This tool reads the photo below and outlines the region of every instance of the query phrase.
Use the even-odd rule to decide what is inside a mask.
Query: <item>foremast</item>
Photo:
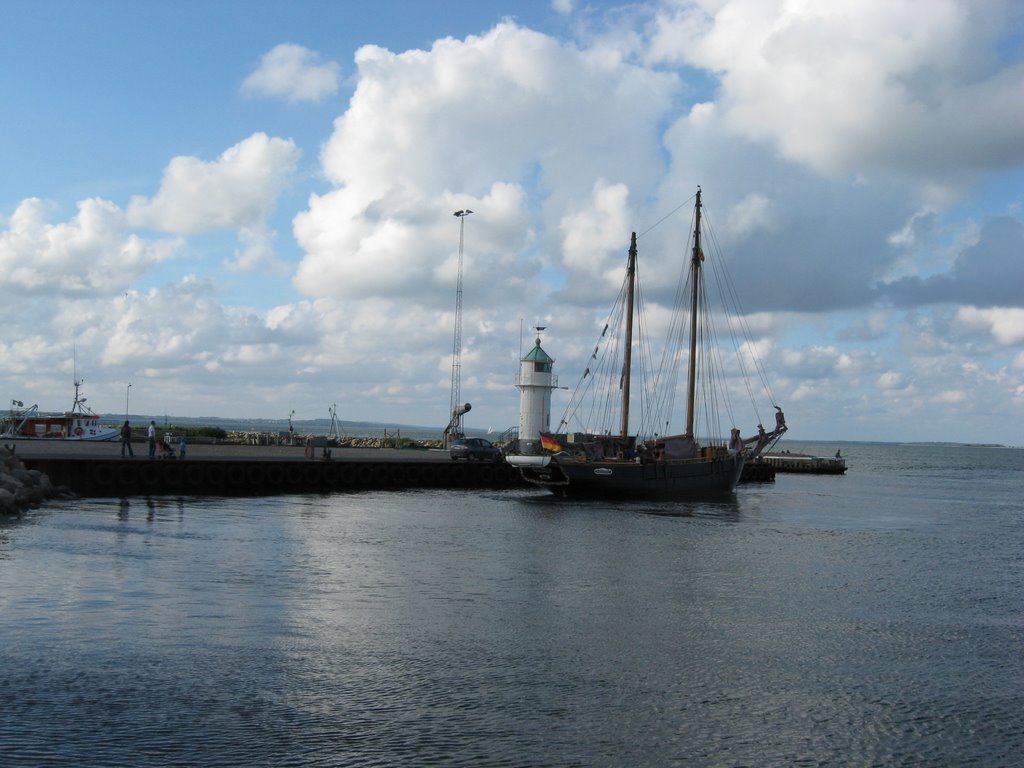
[[[701,245],[701,190],[699,186],[696,193],[695,212],[695,226],[693,248],[691,259],[691,306],[687,396],[687,410],[685,435],[692,439],[694,434],[697,358],[698,325],[699,279],[703,256]]]
[[[621,423],[620,436],[623,441],[629,441],[629,413],[631,370],[631,360],[636,273],[637,246],[636,241],[636,233],[633,232],[628,256],[627,269],[627,296],[622,396]]]

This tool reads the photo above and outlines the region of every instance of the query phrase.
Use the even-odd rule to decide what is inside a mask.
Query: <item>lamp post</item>
[[[450,406],[449,412],[451,421],[445,436],[445,445],[449,442],[454,435],[461,437],[462,429],[462,413],[456,414],[456,410],[461,407],[460,398],[461,356],[462,334],[463,280],[464,230],[465,217],[473,213],[471,209],[455,211],[454,216],[460,218],[460,228],[457,277],[455,317],[455,328],[453,342]]]
[[[130,390],[133,384],[129,382],[126,389],[126,411],[125,415],[126,417],[126,421],[128,420],[129,408],[129,404]]]

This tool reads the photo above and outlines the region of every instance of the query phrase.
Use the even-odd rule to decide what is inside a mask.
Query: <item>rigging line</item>
[[[702,312],[701,345],[706,373],[702,378],[702,390],[704,398],[705,422],[708,439],[722,439],[722,415],[719,409],[719,402],[723,402],[730,419],[732,419],[732,406],[728,388],[725,384],[725,370],[721,357],[718,330],[707,297],[707,283],[702,281],[701,290],[703,311]]]
[[[701,370],[705,372],[698,380],[700,385],[700,409],[703,413],[704,437],[706,441],[710,441],[716,430],[716,421],[713,409],[713,394],[712,390],[713,372],[713,360],[711,356],[711,345],[709,338],[713,331],[713,327],[706,322],[702,322],[698,332],[698,346],[702,359],[702,365]],[[701,421],[695,419],[694,432],[694,437],[699,440],[700,431],[699,426]],[[699,289],[702,297],[705,293],[703,281]],[[707,312],[701,312],[706,321],[710,319]],[[706,307],[706,300],[701,304]]]
[[[656,431],[652,426],[657,423],[658,397],[661,369],[652,369],[654,356],[646,309],[646,300],[640,270],[640,262],[638,258],[635,277],[637,308],[636,316],[637,332],[636,336],[637,346],[636,367],[639,374],[633,379],[640,382],[640,411],[635,432],[639,436],[650,436]]]
[[[633,359],[634,374],[632,378],[634,382],[639,382],[639,412],[635,418],[635,422],[637,426],[634,430],[638,437],[641,435],[645,422],[645,416],[648,410],[650,394],[647,358],[647,330],[645,305],[640,274],[640,261],[638,257],[634,276],[635,288],[635,329],[636,353]]]
[[[680,258],[680,269],[676,282],[676,289],[671,306],[676,308],[669,312],[669,322],[665,335],[660,361],[652,387],[656,394],[654,401],[655,405],[650,414],[650,432],[663,433],[669,431],[678,392],[679,370],[683,360],[689,323],[689,314],[681,310],[689,301],[691,272],[690,265],[696,211],[691,214],[685,247]]]
[[[666,220],[676,214],[680,210],[685,207],[691,205],[697,195],[692,195],[692,196],[657,221],[641,233],[636,234],[638,240],[662,224]]]
[[[717,335],[713,315],[708,304],[706,283],[702,283],[700,290],[702,301],[702,322],[700,330],[700,345],[702,356],[702,368],[703,374],[700,379],[704,399],[705,423],[708,438],[718,431],[718,415],[714,412],[715,394],[715,381],[718,374],[718,367],[715,351]]]
[[[610,337],[601,369],[603,374],[595,379],[598,387],[597,396],[591,403],[591,414],[588,418],[588,424],[597,424],[596,432],[606,433],[614,421],[617,413],[616,404],[619,400],[623,370],[621,362],[622,356],[620,348],[622,337],[621,332],[625,310],[625,301],[623,297],[616,305],[612,323],[613,333]],[[627,287],[624,281],[621,297],[625,295]]]
[[[750,384],[746,363],[739,344],[735,342],[737,325],[742,330],[742,316],[736,313],[734,306],[735,290],[723,259],[715,258],[712,263],[712,268],[715,275],[724,319],[729,330],[730,337],[734,339],[734,348],[740,375],[747,390],[748,396],[756,412],[757,406]],[[753,354],[753,342],[746,333],[748,347]],[[736,421],[731,409],[731,401],[728,401],[729,407],[729,415],[735,425]],[[712,246],[716,246],[713,231],[709,233]],[[724,360],[720,362],[725,371]]]
[[[672,316],[663,353],[658,392],[662,392],[660,410],[656,415],[658,424],[664,421],[670,422],[674,413],[678,388],[680,367],[684,357],[689,324],[689,313],[677,311]],[[679,278],[675,300],[675,306],[682,307],[684,297],[690,294],[690,270],[687,262],[683,267]]]
[[[580,425],[580,431],[602,433],[615,417],[615,406],[617,402],[618,378],[622,371],[615,366],[621,344],[621,335],[628,282],[628,278],[624,278],[620,290],[603,327],[600,339],[590,359],[591,363],[578,382],[560,423],[567,427],[573,420]],[[610,414],[606,419],[604,414]]]
[[[720,274],[719,282],[723,289],[722,301],[727,313],[731,312],[736,324],[741,329],[741,334],[747,345],[751,361],[760,382],[771,401],[775,401],[764,365],[757,353],[753,336],[733,280],[723,259],[716,259],[716,263],[720,269],[716,268],[716,274]],[[756,413],[758,409],[757,400],[754,396],[751,386],[750,377],[746,375],[746,369],[744,360],[737,344],[737,358],[742,370],[750,399]],[[718,242],[713,229],[709,227],[709,231],[713,246],[718,250]]]
[[[638,338],[638,348],[641,389],[641,404],[636,435],[651,436],[655,430],[651,426],[656,423],[655,416],[657,411],[658,395],[659,370],[653,368],[654,354],[646,309],[646,297],[642,289],[638,271],[637,293],[638,305],[641,309],[637,316],[639,333]]]
[[[760,357],[756,352],[753,338],[740,297],[726,265],[723,260],[722,266],[725,277],[724,282],[728,287],[733,304],[736,308],[736,315],[737,321],[743,331],[743,336],[749,344],[751,351],[751,357],[757,374],[760,381],[771,401],[775,402],[768,376]]]

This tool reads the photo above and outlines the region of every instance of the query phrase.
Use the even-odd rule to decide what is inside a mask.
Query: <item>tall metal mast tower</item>
[[[462,416],[470,408],[461,404],[460,386],[462,335],[463,289],[464,228],[465,217],[473,213],[471,209],[455,211],[454,216],[460,218],[460,226],[457,279],[455,315],[455,326],[453,343],[450,406],[449,412],[451,420],[445,433],[445,446],[453,436],[462,436]]]

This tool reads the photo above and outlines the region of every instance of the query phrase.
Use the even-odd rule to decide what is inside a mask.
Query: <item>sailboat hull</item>
[[[591,498],[610,497],[638,499],[685,500],[733,493],[743,468],[744,459],[741,454],[673,462],[638,463],[627,461],[578,461],[555,456],[544,466],[523,465],[518,467],[525,480],[559,495]]]

